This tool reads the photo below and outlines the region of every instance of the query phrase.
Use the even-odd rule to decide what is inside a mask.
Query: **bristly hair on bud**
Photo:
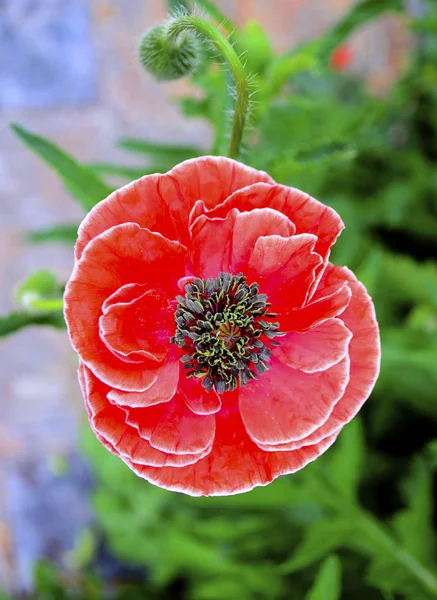
[[[158,80],[172,80],[184,77],[196,71],[200,63],[201,57],[201,44],[196,34],[190,31],[183,31],[176,35],[169,35],[169,28],[170,23],[155,26],[143,36],[140,45],[139,53],[140,61],[144,69]]]
[[[228,154],[229,158],[238,158],[240,149],[250,115],[252,102],[251,98],[256,88],[252,79],[248,74],[233,46],[220,30],[206,19],[180,6],[171,16],[167,23],[156,26],[144,35],[140,45],[140,60],[144,69],[151,73],[157,80],[169,80],[179,78],[193,73],[200,65],[204,54],[202,44],[208,43],[215,50],[230,72],[234,81],[235,105]]]

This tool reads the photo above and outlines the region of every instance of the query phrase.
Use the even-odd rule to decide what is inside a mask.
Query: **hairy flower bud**
[[[144,69],[154,76],[158,80],[171,80],[180,78],[188,75],[195,71],[199,64],[201,51],[200,47],[200,43],[195,34],[188,32],[182,32],[171,36],[167,25],[158,25],[145,34],[140,45],[140,61]]]

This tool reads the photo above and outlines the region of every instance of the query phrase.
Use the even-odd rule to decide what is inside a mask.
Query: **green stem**
[[[199,17],[188,15],[176,19],[170,24],[168,32],[170,37],[175,36],[184,31],[188,30],[192,30],[202,35],[211,42],[223,58],[227,64],[235,81],[236,95],[236,100],[233,124],[230,145],[228,155],[231,158],[237,158],[239,153],[246,123],[249,104],[249,82],[240,59],[232,46],[226,38],[209,22]]]
[[[190,0],[190,4],[194,7],[200,7],[207,13],[209,17],[217,22],[220,26],[228,35],[232,43],[235,39],[235,34],[237,30],[236,26],[232,23],[225,13],[222,12],[214,3],[209,0]]]
[[[359,509],[356,513],[356,523],[363,534],[376,545],[384,548],[391,556],[417,579],[426,590],[437,597],[437,577],[410,554],[402,548],[400,548],[387,531],[381,525],[375,517],[363,509]]]
[[[342,511],[347,513],[347,517],[354,523],[361,533],[364,539],[368,540],[373,550],[377,547],[381,548],[386,552],[407,571],[421,584],[423,588],[437,597],[437,577],[409,553],[399,546],[382,524],[370,513],[360,506],[353,504],[345,498],[339,497],[338,493],[334,490],[327,479],[323,478],[323,488],[324,500],[328,506],[336,512]],[[314,481],[315,489],[319,489],[320,482]]]

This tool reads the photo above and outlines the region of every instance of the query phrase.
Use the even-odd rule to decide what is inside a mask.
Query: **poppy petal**
[[[166,453],[152,447],[147,440],[139,436],[138,431],[125,422],[126,415],[122,409],[110,404],[106,397],[109,388],[100,382],[83,364],[81,368],[85,391],[85,399],[90,418],[90,424],[94,431],[107,441],[116,451],[120,456],[134,461],[138,464],[160,467],[165,466],[186,466],[192,464],[203,457],[207,453],[179,454]]]
[[[219,496],[247,492],[257,486],[264,486],[280,475],[295,472],[314,460],[329,448],[337,438],[335,434],[316,444],[304,447],[292,452],[263,452],[247,435],[238,412],[232,412],[217,418],[216,439],[209,454],[189,467],[170,467],[156,468],[139,465],[130,460],[125,460],[126,464],[139,476],[165,489],[182,492],[194,496]]]
[[[166,406],[161,418],[156,425],[150,437],[150,442],[152,446],[162,451],[176,454],[199,453],[204,451],[212,445],[215,433],[215,415],[199,415],[192,412],[186,405],[179,394],[170,402]]]
[[[147,176],[114,193],[90,212],[80,227],[76,251],[76,265],[65,292],[65,315],[72,344],[80,359],[79,378],[91,427],[101,443],[143,478],[162,487],[194,495],[224,495],[243,492],[300,469],[326,450],[369,395],[379,371],[379,336],[372,302],[364,288],[346,268],[334,267],[328,263],[331,247],[344,226],[336,212],[299,190],[276,184],[268,175],[223,157],[202,157],[179,164],[167,174]],[[204,318],[232,324],[229,333],[188,318],[195,324],[189,348],[179,348],[183,335],[173,339],[176,327],[182,335],[182,319],[174,320],[181,292],[190,294],[192,278],[216,278],[220,271],[233,274],[243,273],[253,295],[256,286],[255,308],[267,302],[253,318],[273,319],[279,323],[258,322],[269,339],[276,333],[279,339],[267,343],[269,353],[254,339],[263,333],[241,319],[242,311],[250,322],[253,314],[244,308],[245,291],[222,289]],[[247,362],[239,358],[244,348],[246,358],[257,363],[259,378],[250,380],[247,371],[235,390],[218,394],[214,388],[207,392],[197,377],[187,377],[187,369],[197,369],[207,357],[210,379],[221,377],[212,352],[235,368],[247,368]],[[215,286],[209,282],[200,292],[200,306]],[[212,335],[198,336],[204,326]]]
[[[256,443],[263,450],[267,452],[279,452],[296,450],[308,444],[302,444],[301,440],[280,444],[275,444],[273,445]],[[342,428],[343,427],[339,427],[338,429],[331,433],[331,435],[323,438],[318,439],[316,443],[324,442],[325,440],[330,439],[332,435],[338,436]]]
[[[308,373],[288,367],[273,356],[269,364],[271,368],[258,379],[250,382],[239,390],[239,405],[242,418],[249,435],[256,443],[272,445],[285,443],[308,436],[325,422],[342,396],[349,380],[349,361],[348,356],[327,370],[313,373]]]
[[[190,465],[196,462],[210,450],[206,448],[203,452],[197,453],[174,454],[161,451],[153,447],[150,442],[140,437],[135,429],[122,421],[122,417],[120,413],[121,409],[113,407],[104,410],[96,416],[92,418],[92,426],[104,437],[115,446],[121,455],[140,464],[158,467],[169,466],[173,466],[177,467]]]
[[[352,334],[342,322],[341,320],[333,318],[325,321],[305,332],[289,332],[280,339],[280,346],[273,350],[273,354],[288,366],[294,369],[299,369],[308,373],[323,371],[338,363],[347,353]]]
[[[219,396],[213,388],[209,393],[205,389],[195,377],[187,378],[184,372],[181,375],[179,382],[179,390],[187,405],[195,414],[201,415],[216,414],[221,408],[221,401]]]
[[[168,355],[167,359],[162,368],[158,371],[156,380],[148,389],[141,392],[126,392],[113,389],[108,392],[108,399],[112,402],[123,407],[128,406],[134,408],[140,408],[154,405],[169,401],[175,394],[177,388],[179,376],[179,360],[171,350]]]
[[[146,284],[130,283],[132,284],[127,284],[118,289],[102,303],[102,312],[105,313],[112,306],[121,303],[129,303],[134,300],[138,298],[144,293],[150,289],[150,285]]]
[[[294,226],[287,217],[271,209],[255,209],[249,213],[241,213],[235,209],[229,212],[225,218],[210,219],[207,215],[200,215],[191,226],[192,250],[191,256],[193,265],[196,272],[201,278],[216,277],[220,271],[235,273],[243,269],[248,262],[254,250],[257,240],[263,236],[272,236],[272,235],[288,237],[294,233]]]
[[[241,163],[225,157],[205,156],[199,158],[182,162],[160,179],[160,194],[167,199],[170,206],[173,197],[178,196],[185,199],[190,212],[197,200],[202,200],[208,211],[224,201],[229,196],[238,190],[256,183],[261,182],[270,184],[274,182],[268,174],[262,171],[256,170]],[[188,218],[184,223],[184,227],[187,228]]]
[[[177,280],[184,271],[186,252],[185,248],[178,243],[167,240],[160,235],[140,228],[133,224],[125,224],[110,229],[90,242],[80,261],[76,264],[72,275],[67,285],[64,297],[65,307],[65,315],[72,345],[83,361],[100,379],[112,387],[127,391],[144,391],[156,380],[156,370],[161,366],[155,361],[145,359],[141,364],[123,362],[110,351],[101,339],[99,333],[99,320],[104,302],[121,287],[131,283],[148,284],[150,288],[156,288],[158,281],[159,288],[173,298],[177,289]]]
[[[352,293],[350,304],[342,314],[341,319],[353,335],[349,346],[350,366],[350,378],[344,394],[336,405],[330,416],[324,424],[312,434],[296,441],[297,445],[316,443],[350,421],[363,405],[372,390],[379,373],[380,361],[380,345],[379,332],[373,304],[365,288],[346,267],[335,267],[331,265],[327,269],[326,275],[331,283],[347,280]]]
[[[155,231],[172,240],[178,240],[185,244],[188,242],[188,220],[191,209],[197,200],[203,199],[209,209],[221,202],[238,189],[260,181],[270,183],[274,182],[266,173],[253,169],[233,160],[222,157],[205,156],[183,162],[164,175],[148,175],[125,186],[112,193],[109,197],[97,204],[84,219],[78,231],[78,238],[75,249],[76,258],[79,259],[88,243],[106,230],[123,223],[135,223],[142,227]]]
[[[91,240],[100,235],[105,231],[115,226],[128,223],[134,223],[143,228],[155,231],[172,240],[179,239],[176,232],[173,214],[184,210],[185,204],[184,199],[172,198],[173,206],[160,195],[159,188],[159,182],[163,175],[147,175],[115,191],[107,198],[98,203],[86,216],[78,230],[78,238],[75,248],[76,260],[80,259],[85,248]]]
[[[312,297],[311,302],[300,308],[291,310],[281,314],[281,329],[285,331],[299,331],[303,332],[331,318],[340,316],[349,304],[351,297],[351,291],[347,283],[343,282],[342,283],[325,288],[324,292],[327,295],[316,298],[317,290],[316,294]]]
[[[215,416],[202,416],[196,415],[186,407],[181,396],[177,394],[170,402],[143,408],[135,408],[125,407],[126,415],[126,423],[136,429],[140,437],[148,441],[158,450],[172,454],[196,454],[206,451],[211,445],[214,438],[215,424]]]
[[[122,358],[132,358],[140,361],[145,358],[150,360],[161,361],[165,359],[170,346],[170,338],[174,330],[174,309],[170,307],[166,297],[160,290],[153,289],[146,291],[136,298],[126,302],[120,302],[103,307],[103,313],[99,320],[100,337],[109,349]]]
[[[251,257],[257,241],[261,237],[275,235],[287,238],[293,235],[295,231],[295,226],[286,216],[279,212],[270,208],[263,208],[237,214],[234,226],[232,240],[232,256],[231,260],[232,268],[232,272],[238,271],[245,267]]]
[[[231,267],[233,231],[238,212],[239,211],[235,210],[229,213],[224,219],[210,219],[204,216],[198,217],[191,227],[192,248],[191,253],[191,258],[194,270],[198,277],[206,279],[217,277],[219,272],[230,272]]]
[[[321,264],[322,258],[313,251],[317,240],[312,234],[300,234],[288,238],[272,235],[258,239],[248,265],[248,272],[253,280],[259,282],[261,293],[266,293],[275,311],[280,314],[304,303],[310,286],[314,280],[316,268]]]
[[[304,233],[314,234],[317,238],[317,243],[314,251],[321,255],[326,264],[329,255],[330,249],[345,226],[336,211],[313,198],[307,194],[297,189],[277,184],[271,185],[264,183],[256,183],[248,187],[237,191],[214,209],[207,215],[211,218],[222,218],[231,210],[236,208],[242,212],[258,208],[269,207],[286,215],[295,226],[297,234]]]

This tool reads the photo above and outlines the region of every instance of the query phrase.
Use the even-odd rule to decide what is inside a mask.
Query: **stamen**
[[[234,275],[227,273],[220,273],[217,278],[205,280],[195,279],[185,287],[185,297],[177,296],[178,305],[175,315],[176,333],[170,340],[185,351],[180,359],[187,371],[187,377],[201,377],[203,386],[208,392],[213,388],[220,394],[234,390],[239,384],[243,386],[266,371],[272,353],[267,345],[279,345],[272,339],[286,334],[278,331],[279,323],[270,320],[278,317],[275,313],[268,312],[270,305],[266,294],[259,294],[259,287],[257,283],[247,284],[246,279],[242,274]]]

